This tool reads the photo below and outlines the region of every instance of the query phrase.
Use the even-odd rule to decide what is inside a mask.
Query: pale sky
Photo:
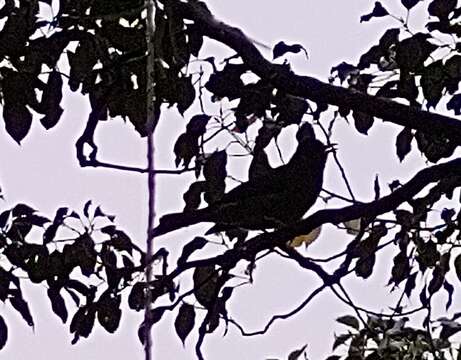
[[[87,100],[76,94],[66,93],[63,102],[64,116],[56,128],[46,133],[36,122],[20,148],[1,127],[0,154],[2,161],[0,184],[6,196],[5,208],[19,202],[26,202],[50,217],[59,206],[67,206],[80,211],[87,199],[91,199],[109,213],[117,215],[117,223],[142,247],[144,243],[146,222],[147,196],[146,176],[137,174],[129,174],[105,169],[79,168],[76,160],[74,143],[80,135],[87,117]],[[303,55],[288,56],[296,72],[317,77],[326,82],[331,67],[343,61],[355,63],[361,54],[377,41],[389,24],[388,20],[376,19],[368,23],[359,24],[359,16],[372,10],[372,2],[365,0],[293,0],[285,2],[258,0],[207,0],[208,4],[218,18],[245,31],[248,36],[271,47],[281,40],[305,45],[309,53],[308,62]],[[96,325],[91,336],[72,346],[67,324],[63,326],[58,317],[51,312],[44,285],[25,288],[36,325],[34,333],[8,306],[2,306],[9,328],[9,341],[0,355],[0,359],[88,359],[143,359],[143,350],[137,338],[137,329],[143,315],[125,311],[118,331],[112,336]],[[290,320],[277,322],[265,337],[242,338],[233,326],[226,337],[222,337],[222,328],[206,338],[203,348],[206,359],[247,359],[286,358],[291,351],[308,343],[310,359],[323,359],[329,352],[334,339],[333,333],[342,329],[333,323],[338,316],[352,313],[327,291],[315,299],[305,310]],[[273,314],[288,312],[299,304],[320,283],[313,274],[299,271],[293,263],[270,257],[260,263],[255,273],[255,284],[237,290],[228,305],[228,312],[249,330],[259,330]],[[352,181],[354,191],[360,200],[371,200],[373,195],[373,179],[378,172],[383,186],[399,176],[404,181],[410,178],[423,162],[415,151],[400,166],[394,152],[394,138],[400,129],[377,120],[368,137],[360,135],[345,122],[338,126],[339,155]],[[140,167],[145,167],[145,141],[119,118],[100,125],[97,138],[100,159]],[[195,334],[189,335],[185,350],[173,330],[174,317],[168,314],[154,330],[154,359],[194,359]],[[388,263],[391,253],[377,262],[385,274],[376,274],[367,282],[356,280],[345,282],[353,298],[377,311],[385,309],[386,304],[380,302],[387,292],[384,288],[389,276]],[[184,128],[186,122],[172,112],[157,128],[157,168],[174,168],[172,145]],[[158,193],[157,212],[161,214],[181,208],[183,193],[192,177],[188,175],[180,177],[170,176],[158,177],[157,185]],[[325,256],[340,251],[351,237],[326,229],[318,241],[306,251],[310,256]],[[198,226],[158,240],[158,246],[171,246],[173,253],[179,249],[202,228]],[[346,194],[334,164],[329,162],[324,187]],[[396,6],[397,1],[389,0],[383,2],[389,9],[398,8],[397,14],[405,16],[403,8]],[[208,44],[200,56],[223,49],[213,44]],[[196,107],[185,114],[187,118],[200,110]],[[325,206],[317,201],[317,208]]]

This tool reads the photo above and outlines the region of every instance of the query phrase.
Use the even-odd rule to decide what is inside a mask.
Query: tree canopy
[[[364,23],[382,17],[394,18],[396,26],[376,35],[376,44],[351,63],[333,64],[328,82],[293,72],[289,56],[310,56],[302,44],[279,42],[272,48],[272,59],[264,58],[258,44],[241,30],[215,18],[204,2],[170,0],[140,1],[112,0],[53,1],[49,0],[6,1],[0,12],[4,24],[0,32],[0,85],[6,133],[20,145],[36,119],[48,130],[61,122],[63,87],[89,97],[91,108],[84,130],[75,143],[76,157],[81,167],[97,167],[149,174],[150,225],[146,248],[132,241],[103,208],[88,201],[81,212],[62,206],[49,218],[24,202],[0,212],[0,300],[20,313],[27,325],[33,327],[36,320],[21,289],[24,283],[45,284],[52,311],[70,328],[74,344],[89,336],[96,325],[113,334],[118,329],[123,311],[146,311],[137,333],[149,358],[150,330],[169,313],[175,314],[173,326],[183,344],[192,331],[198,333],[195,349],[198,360],[206,357],[205,337],[219,329],[234,327],[244,336],[263,334],[279,319],[287,319],[306,308],[317,295],[328,290],[351,308],[351,314],[337,319],[349,329],[335,338],[331,359],[438,359],[461,358],[456,341],[461,313],[452,313],[452,301],[459,287],[452,279],[461,280],[461,210],[460,206],[461,160],[455,152],[461,143],[461,94],[458,87],[461,80],[461,9],[456,0],[397,1],[406,17],[395,16],[378,0],[359,20]],[[288,181],[306,169],[280,158],[279,165],[290,177],[280,178],[268,160],[267,151],[278,148],[279,135],[293,131],[293,144],[321,138],[348,191],[346,195],[324,189],[320,196],[326,207],[294,222],[275,214],[262,214],[266,199],[256,198],[253,220],[224,220],[225,209],[205,219],[215,222],[219,235],[208,233],[184,240],[181,254],[176,259],[156,237],[180,227],[170,223],[159,232],[153,229],[154,175],[195,173],[195,179],[184,194],[171,193],[185,201],[182,215],[198,214],[205,205],[215,210],[239,201],[261,188],[278,189],[299,184]],[[345,170],[337,155],[336,125],[348,120],[358,136],[366,136],[378,118],[400,131],[388,145],[402,163],[411,152],[418,152],[428,163],[405,182],[398,178],[385,188],[376,176],[372,202],[355,197]],[[318,277],[322,283],[298,307],[280,315],[275,315],[261,331],[249,332],[229,313],[227,303],[239,296],[235,288],[258,281],[252,276],[261,258],[275,255]],[[131,128],[151,143],[158,126],[173,110],[185,117],[184,129],[172,148],[176,169],[156,169],[149,146],[149,167],[141,168],[101,161],[95,135],[104,122],[119,116],[132,124]],[[376,260],[385,248],[395,250],[389,265],[389,290],[402,294],[389,312],[377,312],[355,305],[342,279],[356,277],[368,282],[375,269]],[[347,244],[332,257],[313,259],[299,247],[318,239],[321,227],[337,227]],[[233,147],[241,158],[252,159],[239,191],[230,192],[235,175],[227,167]],[[227,46],[235,55],[222,59],[200,56],[201,47],[208,38]],[[424,7],[427,20],[422,30],[414,31],[408,20],[416,7]],[[14,335],[0,314],[0,349]],[[433,307],[444,298],[447,316],[434,318]],[[306,345],[288,354],[288,360],[298,359],[307,352]],[[122,291],[127,289],[129,309],[122,309]],[[41,15],[45,6],[56,11],[49,19]],[[180,279],[190,278],[192,287],[186,289]],[[254,232],[235,225],[250,224]]]

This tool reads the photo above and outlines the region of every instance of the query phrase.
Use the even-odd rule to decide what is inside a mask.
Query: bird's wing
[[[236,187],[224,195],[222,199],[217,203],[225,203],[237,201],[243,198],[257,198],[261,196],[267,196],[267,194],[273,194],[286,191],[286,179],[284,176],[280,176],[283,172],[284,165],[271,171],[264,176],[255,178]]]

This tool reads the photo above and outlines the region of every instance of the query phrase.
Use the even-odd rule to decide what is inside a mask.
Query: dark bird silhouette
[[[183,227],[202,222],[213,222],[217,224],[214,228],[218,229],[238,227],[250,230],[260,230],[285,226],[297,222],[315,202],[322,188],[324,170],[328,152],[332,150],[332,146],[325,146],[321,141],[317,140],[310,133],[302,135],[298,130],[298,144],[297,149],[288,163],[276,168],[269,168],[264,175],[256,176],[236,187],[224,195],[220,200],[205,208],[182,213],[167,214],[160,218],[160,223],[153,231],[152,236],[158,236]]]

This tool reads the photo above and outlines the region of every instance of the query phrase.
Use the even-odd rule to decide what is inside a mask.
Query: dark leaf
[[[429,295],[433,295],[435,293],[439,291],[439,290],[442,286],[445,280],[445,276],[446,274],[441,267],[442,266],[436,266],[433,271],[432,276],[432,277],[429,283],[428,288]]]
[[[226,168],[227,162],[227,155],[225,150],[214,152],[206,161],[203,168],[203,172],[206,182],[206,189],[204,194],[204,198],[207,203],[211,204],[221,199],[225,191],[225,181],[227,174]]]
[[[354,119],[354,123],[357,130],[358,131],[362,134],[367,135],[369,130],[372,126],[374,122],[374,120],[373,116],[363,112],[353,111],[352,115]]]
[[[95,318],[96,314],[94,306],[85,305],[87,306],[80,307],[77,311],[72,319],[70,326],[70,332],[74,333],[74,337],[71,343],[73,344],[77,343],[81,335],[85,338],[89,336],[94,326]]]
[[[461,282],[461,255],[458,255],[455,260],[454,263],[455,270],[458,278]]]
[[[433,16],[435,16],[442,20],[444,19],[448,19],[448,15],[455,9],[457,4],[457,0],[433,0],[429,5],[428,10],[429,14]]]
[[[335,334],[335,339],[332,350],[333,349],[334,350],[341,345],[345,344],[353,335],[352,333],[347,333],[349,334],[343,334],[336,336]]]
[[[358,320],[356,317],[349,315],[344,315],[346,316],[342,316],[336,319],[336,321],[340,323],[351,327],[357,330],[359,329],[360,325]]]
[[[194,136],[188,133],[182,133],[178,138],[174,146],[174,154],[176,155],[175,164],[178,168],[182,161],[185,169],[189,164],[193,157],[197,155],[199,152],[198,139]]]
[[[222,98],[227,97],[231,100],[235,99],[240,97],[242,92],[244,88],[244,84],[240,77],[247,71],[247,66],[240,64],[232,64],[228,63],[222,71],[214,73],[210,76],[209,81],[205,84],[205,88],[212,93],[213,93],[216,98]]]
[[[120,230],[117,230],[112,236],[110,241],[110,245],[112,245],[116,250],[121,251],[126,251],[130,254],[132,254],[133,245],[131,240],[128,235],[124,232]]]
[[[403,160],[407,154],[411,151],[411,144],[413,137],[412,131],[410,127],[405,127],[398,135],[396,139],[396,149],[397,155],[400,161],[404,161]]]
[[[194,294],[198,302],[209,310],[211,308],[217,296],[218,290],[219,290],[217,284],[218,274],[213,266],[206,266],[202,267],[197,267],[194,272],[193,276],[194,290]]]
[[[89,216],[89,207],[91,206],[92,202],[92,200],[88,200],[85,204],[83,210],[84,215],[87,219]]]
[[[349,64],[345,62],[343,62],[338,65],[334,67],[331,68],[330,73],[332,75],[335,71],[336,72],[338,77],[340,80],[341,84],[352,74],[357,74],[358,70],[356,66]]]
[[[370,20],[374,17],[381,17],[385,16],[389,14],[388,12],[382,5],[379,1],[376,1],[373,9],[372,12],[366,15],[361,16],[360,21],[361,22],[366,22]]]
[[[143,310],[145,306],[146,292],[146,284],[144,283],[139,282],[135,284],[134,284],[129,295],[128,300],[129,307],[134,310],[137,311]]]
[[[423,33],[418,33],[404,40],[399,43],[396,48],[396,61],[403,72],[418,71],[423,67],[426,60],[437,47],[426,40],[431,36]]]
[[[20,313],[22,317],[30,327],[34,327],[34,322],[31,315],[27,302],[23,299],[21,294],[16,295],[18,296],[10,297],[9,299],[12,306]]]
[[[456,116],[461,114],[461,94],[454,94],[448,102],[446,106],[447,106],[447,110],[453,110]]]
[[[45,115],[40,121],[44,127],[47,130],[55,126],[58,122],[63,112],[63,110],[60,105],[62,98],[62,87],[63,83],[61,74],[57,71],[53,70],[49,75],[46,88],[44,89],[40,105],[42,111]]]
[[[58,315],[64,324],[67,320],[68,314],[64,299],[60,293],[59,289],[52,287],[50,287],[47,292],[49,298],[51,302],[53,312],[57,315]]]
[[[397,286],[405,279],[408,277],[410,270],[409,260],[407,256],[404,252],[400,252],[399,254],[395,256],[393,260],[394,264],[392,268],[391,274],[391,278],[389,283],[394,283],[396,287]]]
[[[11,210],[5,210],[7,211],[3,211],[0,215],[0,228],[3,229],[4,229],[7,224],[11,214]]]
[[[416,272],[409,276],[406,282],[404,290],[405,294],[408,298],[410,298],[411,294],[414,289],[416,285],[416,278],[418,273]]]
[[[444,65],[440,59],[426,67],[425,66],[420,82],[424,96],[427,101],[427,108],[435,107],[441,99],[445,85],[446,75],[446,70]]]
[[[195,310],[193,306],[187,303],[183,303],[180,308],[174,324],[176,332],[179,337],[184,345],[185,344],[185,340],[194,327],[195,323]]]
[[[288,45],[282,41],[280,41],[274,46],[273,51],[273,60],[286,54],[287,53],[298,53],[303,50],[307,58],[307,51],[304,47],[299,44]]]
[[[25,204],[17,204],[12,210],[12,214],[14,217],[29,216],[35,213],[37,211]]]
[[[401,0],[402,5],[409,10],[415,6],[421,0]]]
[[[380,190],[379,179],[378,175],[376,175],[374,183],[374,190],[375,196],[375,200],[378,200],[380,197]]]
[[[7,341],[8,337],[8,329],[3,317],[0,314],[0,350],[3,349]]]
[[[289,355],[288,358],[288,360],[298,360],[303,353],[305,353],[305,349],[307,348],[307,344],[297,350],[292,351]]]
[[[198,250],[202,249],[208,242],[205,238],[201,237],[195,237],[193,240],[185,245],[180,256],[178,260],[178,266],[181,266],[185,264],[191,254]]]
[[[197,209],[200,205],[201,199],[201,195],[206,189],[206,182],[204,181],[196,181],[190,185],[189,189],[184,193],[183,198],[185,202],[184,212],[185,212]]]
[[[450,284],[446,279],[443,284],[444,289],[447,291],[448,296],[448,300],[446,304],[446,311],[448,311],[452,304],[454,290],[454,286]]]
[[[10,102],[4,104],[3,109],[3,118],[5,122],[5,126],[6,130],[11,137],[20,145],[21,140],[26,136],[30,129],[32,121],[32,115],[25,105],[18,103],[8,103]]]
[[[116,295],[107,291],[99,298],[97,305],[97,314],[98,320],[101,325],[104,329],[110,333],[114,333],[117,329],[120,323],[121,316],[120,303],[121,299],[120,295]]]
[[[186,126],[186,132],[196,137],[198,137],[204,135],[206,131],[206,127],[208,123],[211,118],[211,116],[203,114],[199,114],[201,115],[196,115],[192,117]]]

